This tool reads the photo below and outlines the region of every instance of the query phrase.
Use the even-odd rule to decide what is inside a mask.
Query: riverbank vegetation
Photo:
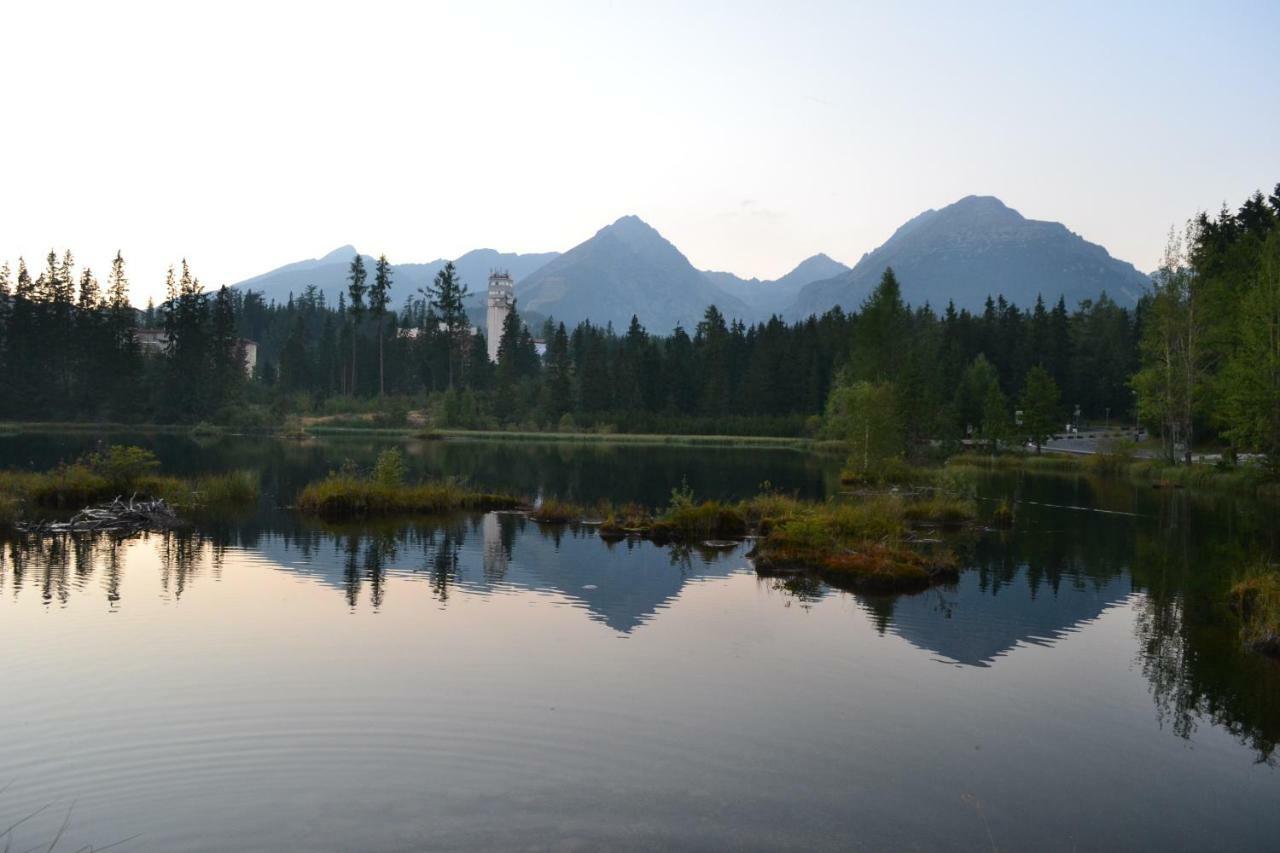
[[[119,497],[160,499],[177,508],[188,510],[225,510],[252,504],[258,497],[258,480],[252,472],[236,471],[185,478],[159,473],[160,462],[149,450],[128,446],[109,446],[47,471],[40,472],[11,470],[0,471],[0,520],[13,521],[30,509],[74,510]]]
[[[1280,658],[1280,567],[1275,566],[1259,565],[1250,570],[1244,579],[1235,584],[1230,592],[1230,603],[1242,621],[1241,634],[1246,647]]]
[[[397,449],[382,452],[371,472],[365,473],[350,464],[303,488],[297,499],[296,507],[300,512],[329,520],[434,514],[468,510],[479,511],[516,508],[525,505],[523,501],[508,495],[474,490],[455,480],[441,480],[406,484],[403,458]]]
[[[1280,497],[1280,486],[1266,468],[1258,464],[1204,464],[1188,465],[1171,463],[1163,459],[1138,458],[1123,450],[1092,454],[1067,454],[1037,455],[1013,452],[994,454],[961,453],[949,458],[946,463],[947,469],[996,472],[1015,471],[1045,474],[1084,475],[1126,479],[1157,488],[1215,489],[1267,497]]]

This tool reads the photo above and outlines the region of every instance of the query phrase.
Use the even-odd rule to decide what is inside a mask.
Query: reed
[[[544,500],[528,515],[533,521],[544,524],[565,524],[577,521],[584,517],[584,512],[582,508],[574,504],[556,499],[549,498]]]
[[[935,494],[928,497],[907,502],[903,510],[904,517],[909,521],[939,524],[943,526],[959,526],[976,519],[977,511],[975,503],[971,500],[955,496],[942,494]]]
[[[323,480],[306,486],[299,495],[296,504],[298,511],[327,519],[362,518],[382,516],[399,516],[419,514],[439,514],[462,510],[482,511],[517,508],[525,504],[511,495],[472,490],[453,480],[430,481],[411,485],[407,484],[391,485],[336,472]]]

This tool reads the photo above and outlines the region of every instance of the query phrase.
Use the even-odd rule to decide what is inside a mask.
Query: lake
[[[0,830],[35,812],[12,833],[14,851],[49,842],[67,821],[57,850],[114,844],[133,851],[518,849],[1277,850],[1280,836],[1280,665],[1243,650],[1222,593],[1251,556],[1280,554],[1273,505],[1066,476],[997,475],[980,480],[978,499],[1017,498],[1016,528],[967,543],[960,582],[915,595],[866,597],[811,583],[758,579],[741,546],[723,552],[601,540],[588,528],[543,528],[515,514],[466,515],[408,523],[330,527],[300,519],[287,507],[303,483],[350,459],[367,467],[381,448],[401,444],[413,476],[458,475],[482,485],[588,503],[605,497],[659,504],[684,480],[699,497],[744,498],[764,484],[818,499],[838,490],[839,459],[794,450],[482,441],[412,442],[361,436],[293,442],[264,438],[110,435],[111,442],[151,446],[174,474],[248,467],[262,474],[262,501],[238,518],[142,539],[0,541],[0,720]],[[42,468],[80,455],[101,435],[0,435],[0,467]]]

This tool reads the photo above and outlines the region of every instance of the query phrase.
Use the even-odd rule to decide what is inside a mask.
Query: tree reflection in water
[[[1190,738],[1203,722],[1223,728],[1255,751],[1259,761],[1276,765],[1280,728],[1280,666],[1241,648],[1235,619],[1222,602],[1237,568],[1276,544],[1268,513],[1206,504],[1186,494],[1133,498],[1140,519],[1061,511],[1021,520],[1016,530],[964,540],[959,549],[966,567],[958,583],[911,596],[850,594],[877,629],[962,664],[993,666],[1023,643],[1051,645],[1116,606],[1133,609],[1137,663],[1149,686],[1159,724],[1181,738]],[[175,601],[190,593],[204,574],[218,579],[230,547],[257,551],[281,569],[309,574],[338,589],[352,611],[364,604],[376,612],[386,603],[389,575],[422,578],[438,606],[447,606],[461,584],[482,595],[499,586],[551,589],[573,598],[589,615],[624,633],[655,617],[693,576],[732,573],[743,561],[708,548],[658,546],[630,540],[605,544],[587,527],[537,525],[518,515],[487,513],[419,522],[332,528],[281,521],[190,528],[139,537],[157,556],[159,589]],[[0,542],[0,589],[15,597],[29,589],[47,606],[67,606],[74,596],[99,590],[112,610],[120,608],[128,549],[140,543],[103,534],[16,538]],[[838,592],[814,577],[799,576],[760,582],[807,609]]]

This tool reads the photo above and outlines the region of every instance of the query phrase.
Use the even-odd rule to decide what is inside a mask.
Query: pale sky
[[[674,242],[696,266],[771,279],[820,250],[851,265],[911,216],[970,194],[994,194],[1029,217],[1057,220],[1145,271],[1155,266],[1170,226],[1280,180],[1280,3],[827,3],[809,2],[457,3],[63,3],[43,1],[0,4],[0,76],[5,114],[0,127],[0,259],[37,266],[49,248],[66,249],[103,274],[117,247],[126,253],[137,304],[161,293],[165,267],[186,255],[207,287],[230,282],[349,243],[397,262],[424,261],[481,247],[520,252],[568,249],[623,214],[636,213]]]

